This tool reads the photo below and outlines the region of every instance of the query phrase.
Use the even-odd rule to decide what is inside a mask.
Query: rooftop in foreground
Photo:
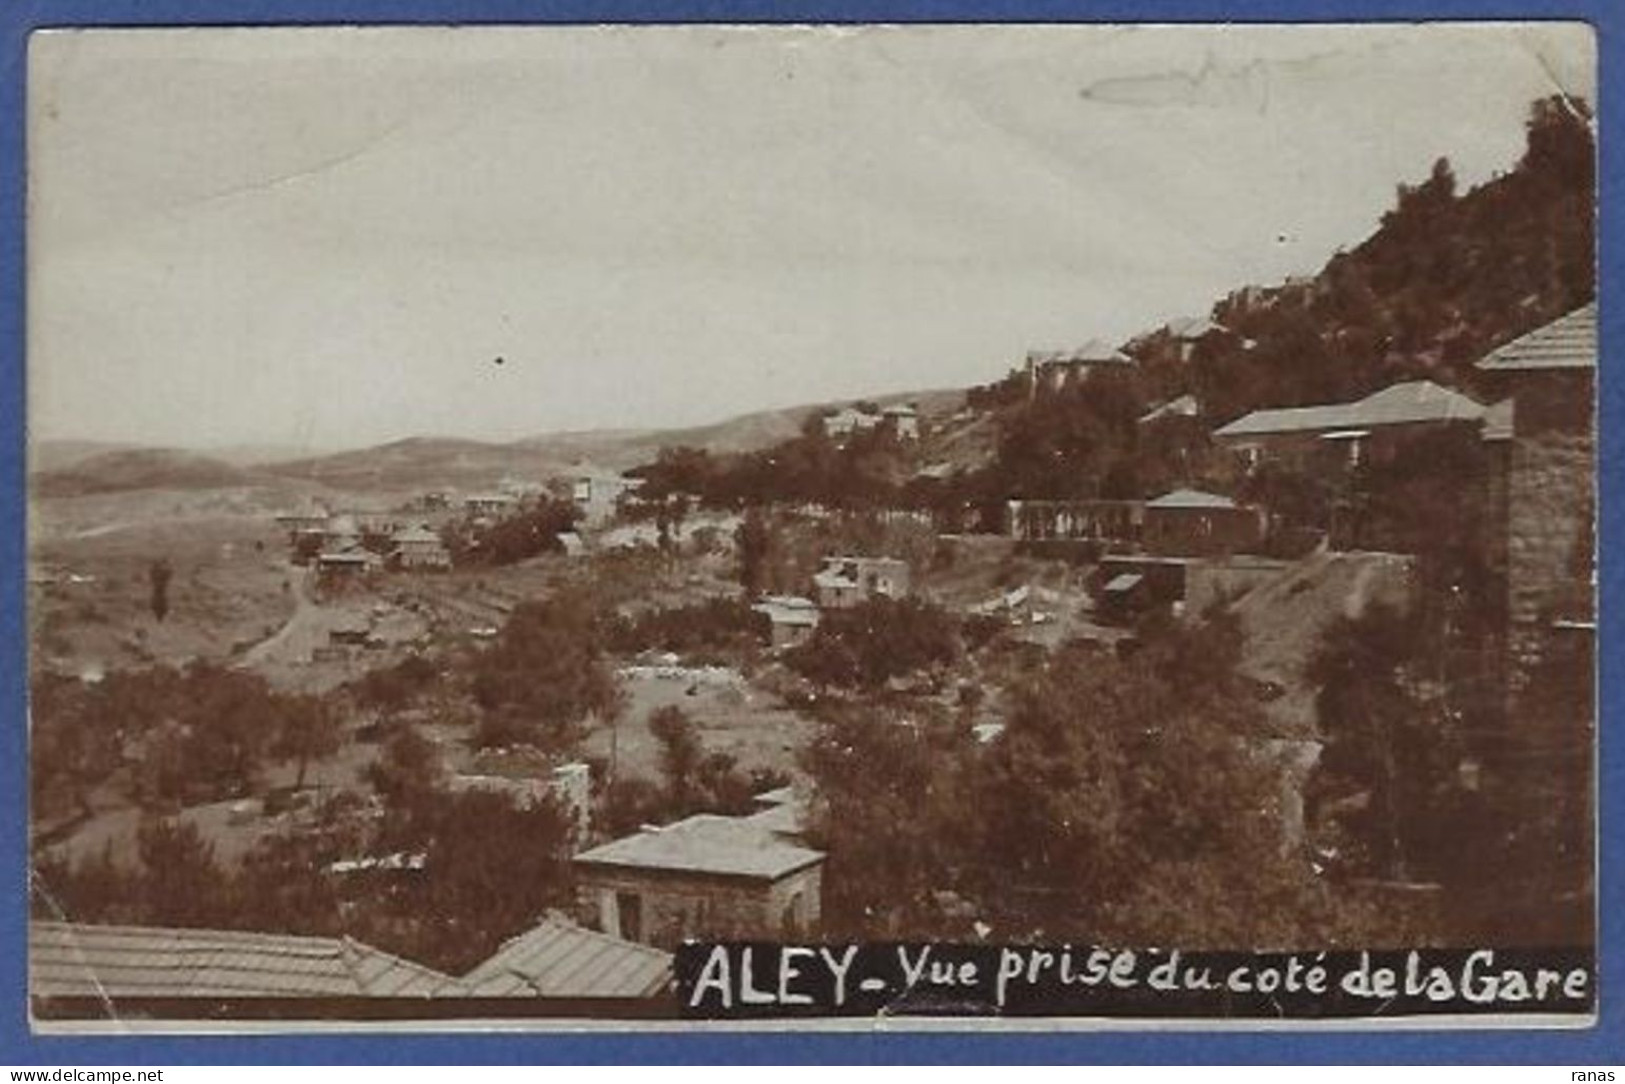
[[[496,953],[462,978],[473,997],[530,996],[580,998],[647,997],[660,993],[671,981],[671,955],[659,950],[577,926],[556,916],[550,916],[537,927],[506,942]]]
[[[348,938],[313,937],[252,932],[35,921],[29,925],[29,988],[35,997],[84,997],[110,1001],[144,998],[367,997],[409,997],[464,993],[455,979]]]

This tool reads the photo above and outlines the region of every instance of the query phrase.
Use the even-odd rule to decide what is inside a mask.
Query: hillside
[[[71,497],[128,490],[157,488],[174,489],[212,489],[251,484],[256,480],[253,472],[213,458],[175,449],[138,449],[99,452],[78,459],[67,466],[36,472],[32,479],[32,494],[39,497]]]
[[[987,450],[984,461],[942,492],[942,502],[985,504],[1014,494],[1035,498],[1148,497],[1175,484],[1222,485],[1205,441],[1160,442],[1135,423],[1146,411],[1183,395],[1195,398],[1200,430],[1210,430],[1259,408],[1346,401],[1405,380],[1425,378],[1483,396],[1473,364],[1491,350],[1572,310],[1595,296],[1595,154],[1589,114],[1582,103],[1550,98],[1531,106],[1525,154],[1512,169],[1462,195],[1449,163],[1441,158],[1419,184],[1398,186],[1394,208],[1370,237],[1331,258],[1318,274],[1272,286],[1241,285],[1212,306],[1210,332],[1180,343],[1170,328],[1150,329],[1122,347],[1138,364],[1057,385],[1031,383],[1025,371],[967,393],[977,418],[939,432],[923,451],[927,458],[962,441]],[[971,427],[982,426],[981,440],[967,441]],[[944,456],[962,467],[968,456]]]

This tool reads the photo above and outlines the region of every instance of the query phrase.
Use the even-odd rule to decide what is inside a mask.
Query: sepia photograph
[[[1590,24],[1528,21],[1307,24],[436,26],[54,29],[27,39],[27,998],[34,1030],[463,1026],[701,1028],[731,1022],[1124,1026],[1162,1021],[1590,1024],[1597,1014],[1597,55]]]

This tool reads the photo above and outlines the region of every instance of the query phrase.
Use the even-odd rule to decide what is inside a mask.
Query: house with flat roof
[[[824,853],[808,848],[770,819],[698,814],[666,826],[647,827],[640,832],[581,853],[574,860],[582,906],[605,934],[663,947],[674,946],[686,938],[731,939],[792,939],[816,932],[819,923]]]

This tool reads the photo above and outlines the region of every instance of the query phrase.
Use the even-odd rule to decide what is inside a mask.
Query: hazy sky
[[[1593,97],[1594,53],[1588,29],[1574,24],[1457,24],[1449,27],[680,29],[564,28],[64,32],[34,35],[30,59],[30,393],[32,434],[197,446],[256,443],[349,447],[417,434],[508,439],[550,430],[695,424],[754,409],[997,378],[1027,350],[1126,337],[1172,317],[1202,312],[1231,287],[1316,270],[1334,250],[1368,236],[1402,180],[1420,180],[1443,154],[1470,185],[1516,162],[1529,101],[1560,90]]]

